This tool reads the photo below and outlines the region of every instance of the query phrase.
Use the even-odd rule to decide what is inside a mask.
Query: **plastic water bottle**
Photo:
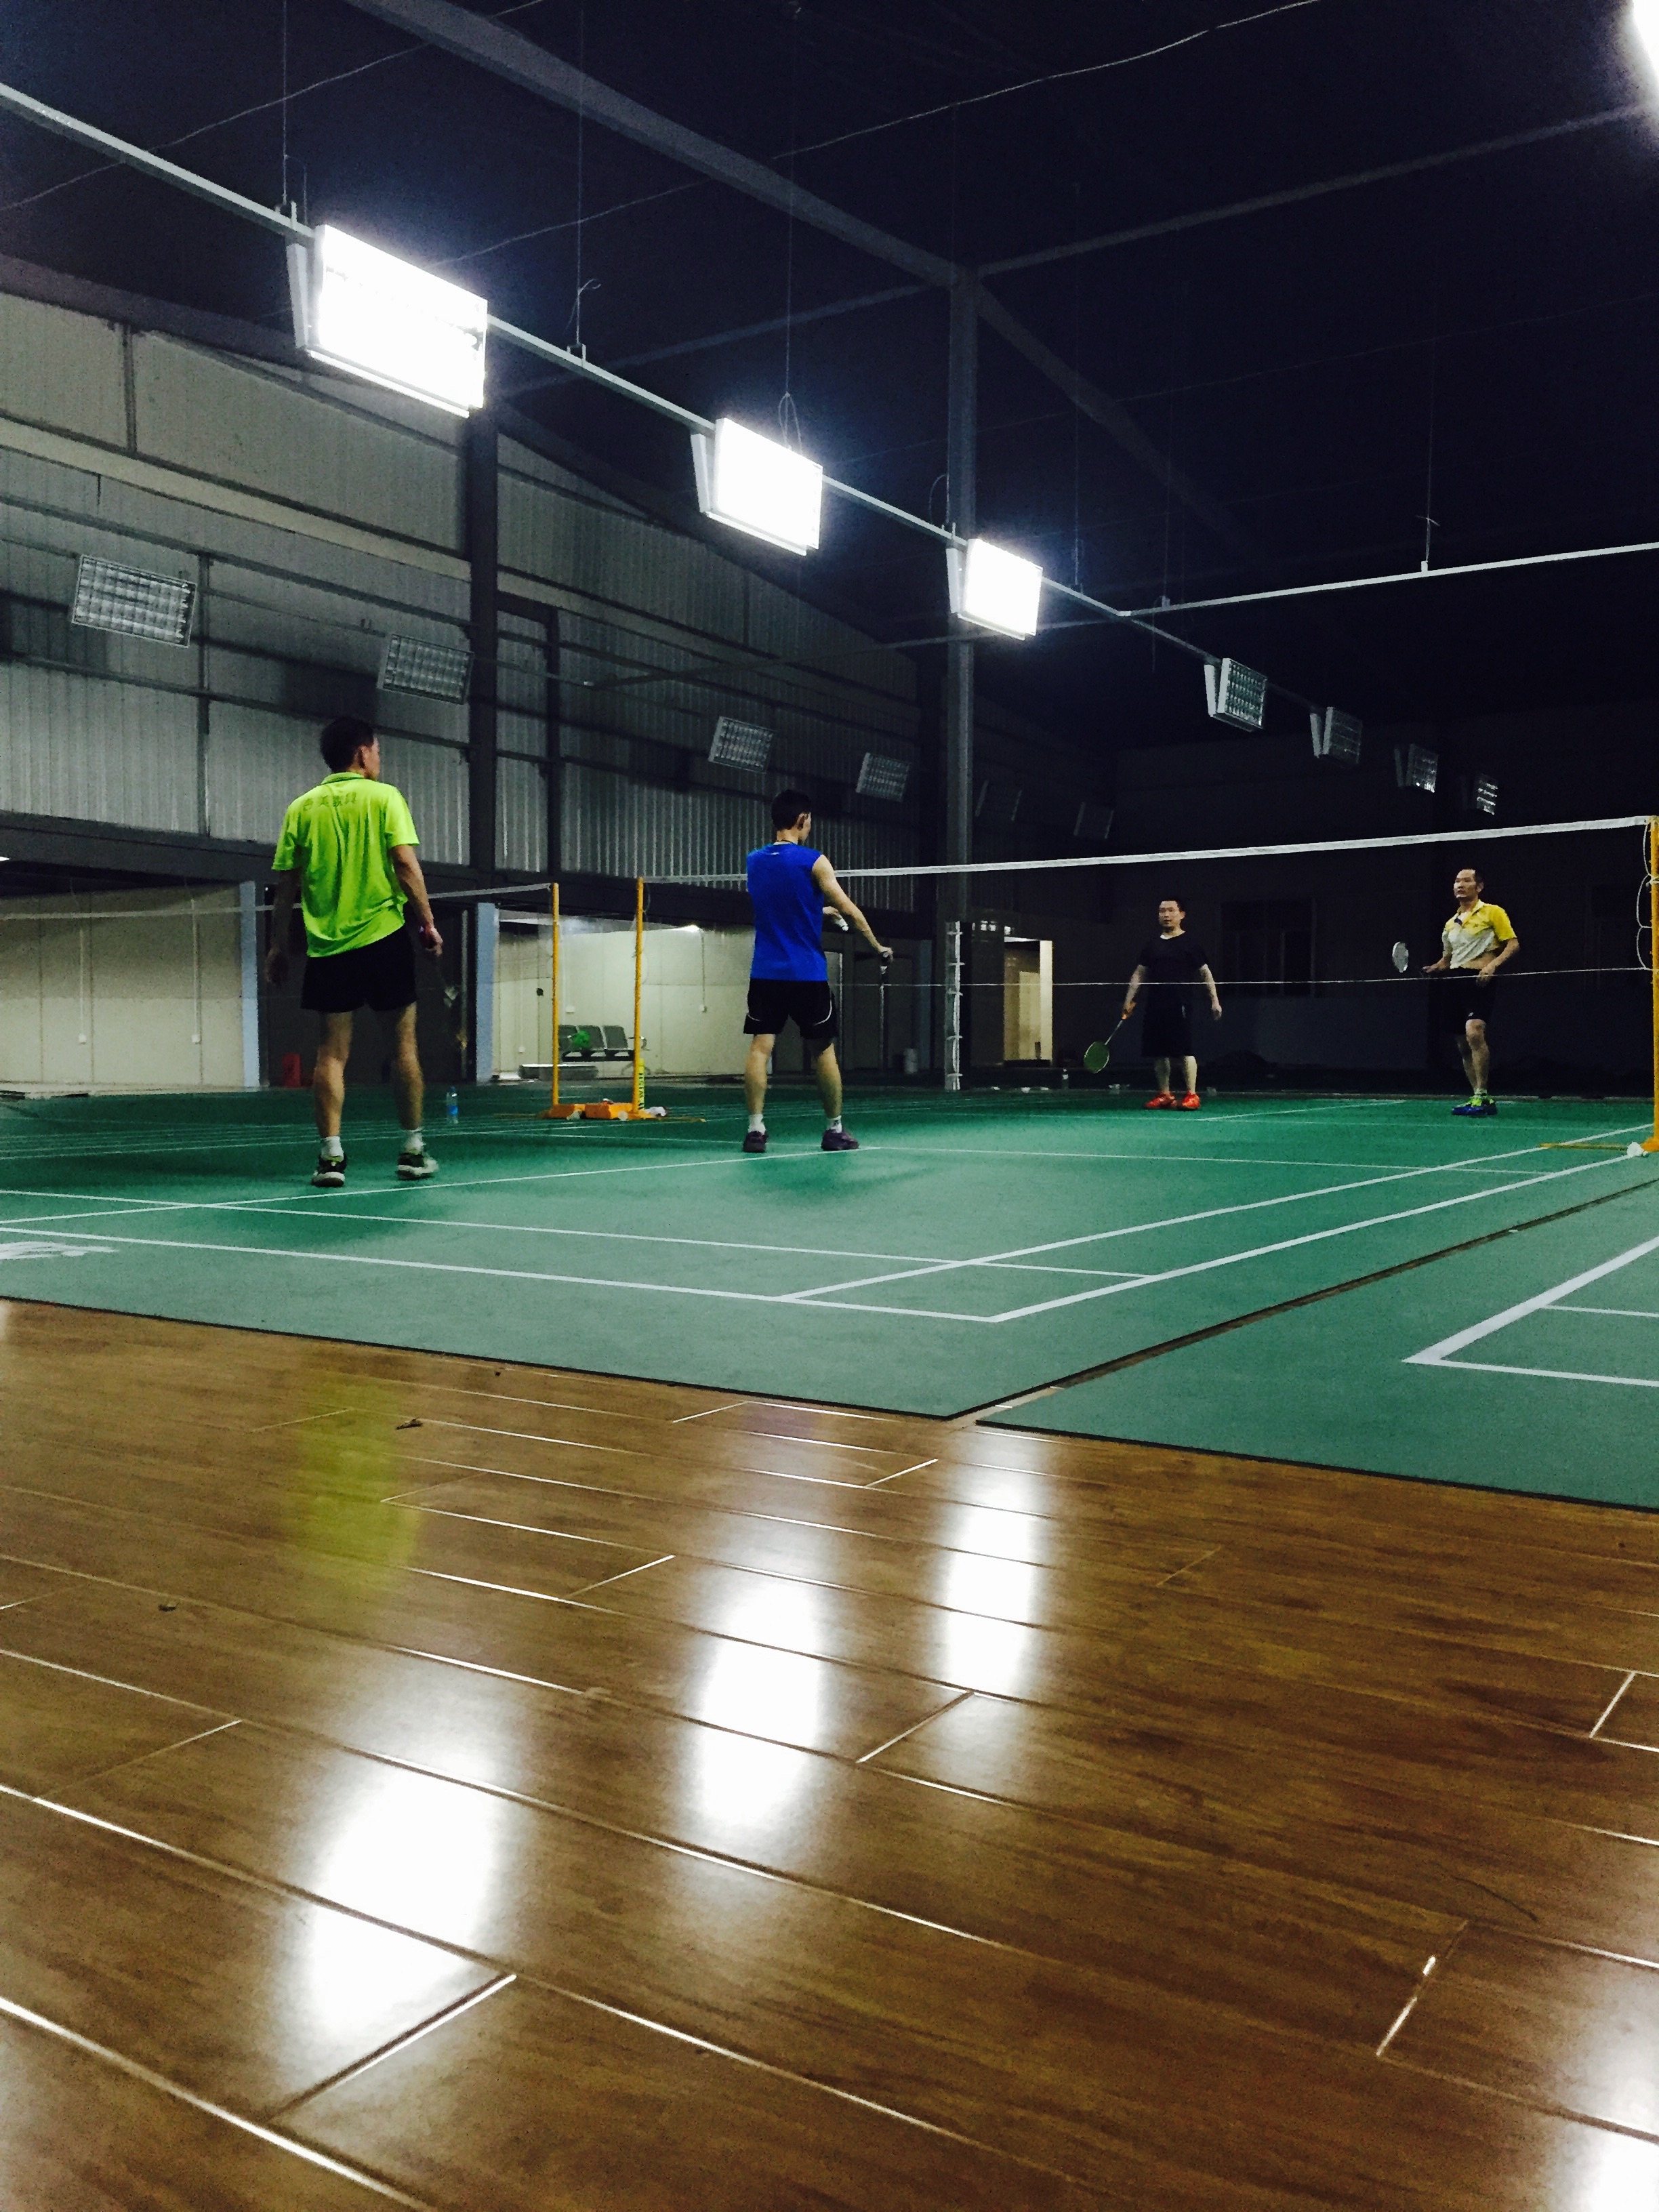
[[[458,1089],[453,1086],[447,1090],[445,1097],[445,1106],[446,1118],[452,1122],[459,1119],[459,1100]]]

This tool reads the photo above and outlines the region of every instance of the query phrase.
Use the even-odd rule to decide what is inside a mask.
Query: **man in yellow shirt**
[[[1519,951],[1519,939],[1504,908],[1485,901],[1483,878],[1468,866],[1459,871],[1452,885],[1458,908],[1443,929],[1442,957],[1423,972],[1443,979],[1436,987],[1437,1025],[1455,1036],[1472,1094],[1470,1101],[1452,1109],[1461,1116],[1493,1116],[1498,1110],[1488,1088],[1490,1061],[1488,1024],[1495,1000],[1497,972]]]
[[[275,988],[287,977],[289,928],[297,900],[303,913],[307,953],[301,1004],[321,1017],[322,1032],[313,1085],[320,1156],[311,1182],[321,1189],[343,1187],[346,1161],[340,1134],[354,1014],[365,1002],[384,1018],[392,1044],[392,1077],[404,1139],[395,1172],[404,1181],[424,1180],[437,1172],[422,1135],[423,1080],[416,1040],[416,982],[413,946],[404,923],[404,903],[413,903],[423,951],[435,958],[443,950],[416,852],[416,834],[403,794],[382,781],[380,748],[371,725],[349,715],[330,722],[321,732],[320,749],[331,774],[288,807],[273,862],[276,884],[266,978]]]

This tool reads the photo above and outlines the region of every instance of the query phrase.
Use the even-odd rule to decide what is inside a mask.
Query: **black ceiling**
[[[1436,565],[1659,537],[1654,392],[1659,133],[1645,115],[989,279],[1000,300],[1128,411],[1151,442],[1230,519],[1224,535],[1200,520],[991,332],[982,339],[980,524],[1125,606],[1418,567],[1430,513]],[[1650,90],[1613,0],[533,0],[506,21],[599,79],[905,239],[975,266],[1625,107]],[[589,352],[696,408],[775,420],[787,381],[807,447],[834,471],[908,507],[942,512],[945,308],[936,290],[827,318],[811,311],[909,283],[901,273],[455,60],[410,43],[340,0],[288,0],[289,185],[313,219],[328,215],[477,284],[499,312],[556,339],[570,335],[578,282]],[[1653,692],[1647,640],[1659,556],[1176,617],[1182,633],[1376,720]],[[9,0],[0,70],[21,88],[144,145],[178,145],[174,158],[268,204],[283,191],[283,0]],[[252,229],[127,173],[94,175],[76,149],[0,121],[0,250],[129,289],[283,325],[288,311],[279,247]],[[1104,749],[1196,735],[1206,727],[1194,665],[1115,630],[1084,628],[982,655],[988,690]],[[835,507],[819,573],[891,638],[938,635],[942,564],[924,542]],[[690,459],[678,432],[500,354],[495,376],[550,427],[661,485],[690,494]],[[785,317],[792,327],[691,349],[686,343]]]

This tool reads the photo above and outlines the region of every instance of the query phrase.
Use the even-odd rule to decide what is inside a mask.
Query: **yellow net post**
[[[645,879],[636,878],[633,1037],[633,1084],[631,1109],[635,1117],[642,1114],[644,1107],[644,1087],[641,1025],[642,995],[644,945]],[[1656,1133],[1659,1135],[1659,1118],[1656,1119]]]
[[[1653,1042],[1654,1133],[1644,1142],[1643,1151],[1659,1153],[1659,816],[1650,819],[1648,842],[1648,879],[1650,942],[1649,960],[1652,1008]]]

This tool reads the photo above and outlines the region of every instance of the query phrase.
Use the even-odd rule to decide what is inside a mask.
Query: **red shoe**
[[[1166,1091],[1154,1095],[1145,1103],[1148,1109],[1175,1108],[1177,1103],[1173,1094]]]
[[[1194,1110],[1200,1108],[1201,1103],[1200,1096],[1195,1092],[1188,1092],[1177,1102],[1172,1099],[1170,1103],[1185,1110]]]

